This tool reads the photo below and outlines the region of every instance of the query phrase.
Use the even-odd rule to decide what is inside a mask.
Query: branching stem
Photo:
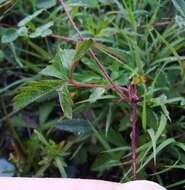
[[[101,71],[102,74],[109,84],[107,85],[94,84],[80,83],[75,81],[71,78],[70,77],[68,81],[69,85],[79,88],[95,88],[99,87],[111,89],[118,94],[121,98],[121,100],[130,103],[131,107],[131,123],[132,127],[131,138],[131,144],[132,170],[132,176],[135,181],[137,178],[137,173],[136,162],[137,164],[136,155],[136,151],[137,145],[136,147],[137,141],[137,119],[138,121],[137,114],[137,102],[139,101],[139,97],[137,96],[137,92],[136,85],[132,84],[129,85],[128,88],[123,87],[115,84],[113,80],[112,80],[103,64],[101,62],[96,55],[92,49],[89,49],[89,53],[91,56],[95,61]],[[77,26],[73,20],[69,12],[66,8],[64,2],[64,0],[59,0],[65,12],[73,27],[77,33],[80,41],[84,41],[85,39],[80,32]],[[63,40],[70,41],[75,42],[75,40],[73,41],[73,39],[64,37],[66,38]],[[56,35],[52,37],[57,37],[62,38]]]
[[[114,90],[123,100],[127,99],[125,94],[123,92],[113,81],[108,74],[108,73],[105,68],[104,66],[97,57],[93,50],[91,49],[89,49],[89,52],[91,56],[95,61],[102,73],[104,77],[112,86]],[[81,34],[78,28],[72,18],[69,12],[66,8],[63,0],[59,0],[65,12],[73,27],[78,34],[81,41],[84,41],[84,37]]]

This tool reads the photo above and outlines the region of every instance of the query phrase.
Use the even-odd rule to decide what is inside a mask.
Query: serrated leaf
[[[49,28],[54,25],[54,21],[53,23],[52,21],[48,23],[40,26],[41,27],[36,28],[36,30],[29,35],[30,37],[30,38],[45,37],[51,34],[52,34],[52,30]]]
[[[18,25],[20,27],[24,26],[29,23],[29,22],[35,18],[44,11],[43,10],[42,8],[41,10],[39,10],[30,15],[29,15],[19,22]]]
[[[14,29],[9,29],[2,35],[1,42],[4,43],[10,43],[14,41],[18,38],[18,34],[16,30]]]
[[[21,88],[19,94],[14,97],[14,106],[16,110],[22,109],[23,108],[37,100],[43,97],[48,95],[49,94],[54,91],[61,86],[63,82],[60,80],[41,80],[43,81],[36,82],[32,82],[25,86]]]
[[[81,119],[74,119],[70,120],[65,120],[59,121],[55,123],[55,128],[66,131],[71,132],[77,134],[83,134],[88,132],[91,131],[91,127],[88,121]]]
[[[76,49],[76,53],[74,58],[75,62],[81,59],[84,55],[89,49],[93,42],[90,38],[89,40],[85,40],[81,42],[77,43]]]
[[[66,85],[63,85],[58,91],[59,99],[61,107],[65,117],[70,118],[68,119],[72,119],[72,101],[71,96],[68,89]]]
[[[36,7],[38,8],[47,9],[51,8],[55,6],[57,2],[57,0],[37,0],[36,3]]]

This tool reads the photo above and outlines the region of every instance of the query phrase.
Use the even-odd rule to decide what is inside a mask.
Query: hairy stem
[[[132,102],[131,104],[132,112],[131,117],[132,127],[131,142],[132,158],[132,174],[133,180],[136,180],[137,178],[136,161],[137,163],[136,158],[136,148],[137,132],[137,104],[136,102]]]
[[[131,149],[132,165],[132,174],[133,180],[136,180],[137,178],[137,165],[136,167],[137,162],[136,157],[137,141],[137,123],[138,119],[137,114],[137,103],[139,100],[139,96],[138,98],[137,93],[136,86],[131,84],[129,87],[129,96],[131,107],[131,123],[132,127],[131,138]]]

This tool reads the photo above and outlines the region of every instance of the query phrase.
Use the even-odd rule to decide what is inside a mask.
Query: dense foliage
[[[0,132],[1,158],[5,158],[17,168],[13,175],[9,170],[6,175],[26,176],[75,177],[104,179],[124,182],[131,179],[131,159],[130,138],[131,126],[130,122],[131,112],[130,104],[122,101],[118,95],[112,89],[103,87],[109,85],[103,76],[102,72],[88,52],[90,48],[94,51],[97,57],[105,67],[113,81],[118,85],[126,87],[130,84],[136,85],[140,100],[137,105],[138,118],[139,116],[137,135],[137,168],[138,178],[153,180],[171,189],[181,189],[185,183],[185,77],[185,4],[184,0],[88,0],[66,0],[65,5],[85,40],[81,41],[59,1],[53,0],[0,0],[0,62],[1,66],[0,71],[1,77],[0,86]],[[81,88],[80,84],[97,84],[101,86],[92,88]],[[76,83],[71,84],[68,80],[70,75]]]

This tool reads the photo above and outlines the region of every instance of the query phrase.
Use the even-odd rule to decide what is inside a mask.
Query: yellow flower
[[[140,75],[138,74],[134,76],[131,83],[134,84],[145,84],[147,79],[146,80],[146,76],[144,75]]]

